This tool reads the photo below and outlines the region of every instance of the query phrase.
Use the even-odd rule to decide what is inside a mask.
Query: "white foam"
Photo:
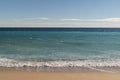
[[[41,66],[45,67],[43,66],[54,67],[75,67],[73,66],[80,67],[89,67],[87,66],[95,67],[99,67],[110,66],[108,67],[116,66],[120,67],[120,60],[85,60],[79,61],[81,60],[77,61],[54,61],[42,62],[38,62],[24,61],[19,61],[11,59],[4,58],[0,58],[0,66],[5,67],[22,67],[26,66],[37,67],[43,67]]]

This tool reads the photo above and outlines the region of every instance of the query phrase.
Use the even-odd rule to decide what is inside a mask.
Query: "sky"
[[[120,27],[120,0],[0,0],[0,27]]]

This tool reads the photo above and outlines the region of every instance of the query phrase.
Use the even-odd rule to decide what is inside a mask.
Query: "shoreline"
[[[50,67],[46,66],[42,67],[39,67],[35,66],[37,67],[25,66],[23,67],[0,67],[0,71],[19,71],[34,72],[75,72],[73,73],[80,72],[78,73],[87,72],[101,72],[116,73],[120,73],[120,67],[119,66],[117,67],[118,66],[106,67],[94,67],[90,66],[86,67],[82,66],[84,67],[74,67],[76,66],[72,67]]]
[[[7,70],[5,71],[0,71],[0,80],[120,80],[120,73],[113,73],[97,72],[74,72],[76,73],[68,72],[34,72],[18,71]]]

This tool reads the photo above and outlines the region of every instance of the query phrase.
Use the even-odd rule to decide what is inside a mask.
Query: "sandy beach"
[[[0,71],[0,80],[120,80],[120,73],[110,73],[96,72],[88,72],[80,73],[82,72],[78,73],[62,72],[31,72],[17,71]]]

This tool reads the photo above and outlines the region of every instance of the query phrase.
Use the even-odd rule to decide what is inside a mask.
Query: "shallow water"
[[[120,67],[120,32],[91,32],[71,31],[61,31],[63,32],[57,31],[0,31],[0,66],[7,67],[12,67],[35,66],[42,67],[40,66],[59,67],[75,66],[79,67],[83,66],[85,67],[89,65],[95,67],[95,66],[99,67],[110,66],[116,66]]]

